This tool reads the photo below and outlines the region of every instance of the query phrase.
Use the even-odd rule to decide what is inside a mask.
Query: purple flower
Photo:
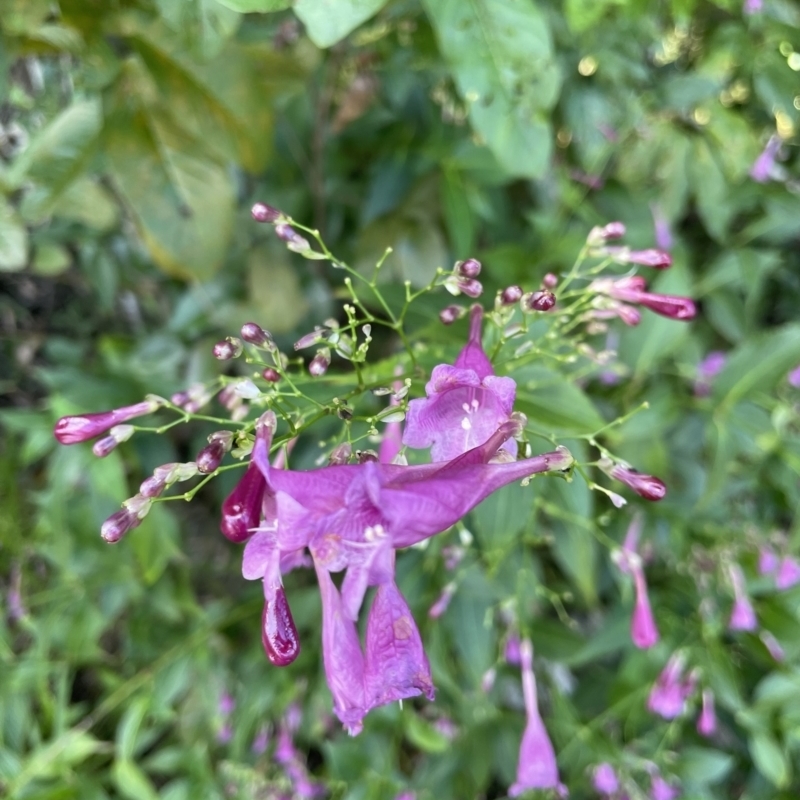
[[[653,217],[654,226],[655,240],[657,247],[662,250],[668,250],[672,249],[673,243],[672,233],[670,227],[669,222],[657,204],[651,204],[651,213]]]
[[[763,0],[745,0],[743,7],[743,13],[747,15],[755,14],[761,12],[763,8]]]
[[[775,160],[781,145],[781,139],[776,135],[772,135],[768,141],[765,147],[756,160],[750,170],[750,176],[755,182],[764,183],[770,179],[773,168],[775,164]]]
[[[800,562],[796,559],[790,556],[784,556],[781,560],[777,568],[775,579],[776,588],[783,590],[790,588],[800,582]]]
[[[683,713],[686,699],[694,689],[694,682],[691,678],[683,679],[684,659],[681,654],[675,653],[671,657],[652,688],[648,700],[648,709],[666,719],[673,719]]]
[[[680,794],[679,790],[668,783],[662,778],[660,774],[656,773],[651,778],[651,792],[650,794],[651,800],[676,800]]]
[[[504,651],[504,659],[508,665],[519,666],[521,663],[520,639],[518,634],[514,632],[511,632],[506,640]]]
[[[694,394],[698,397],[704,397],[710,394],[712,379],[724,368],[727,358],[726,354],[720,351],[712,351],[697,365],[697,375],[694,387]]]
[[[521,743],[516,781],[509,789],[509,797],[515,797],[531,789],[554,789],[562,791],[562,785],[559,780],[558,771],[554,749],[540,715],[538,708],[535,679],[532,667],[533,650],[530,641],[526,639],[520,645],[522,680],[527,719],[527,723]]]
[[[800,388],[800,365],[788,373],[787,379],[790,385],[795,388]]]
[[[738,564],[732,564],[729,570],[734,592],[734,601],[728,627],[733,631],[754,631],[758,626],[756,615],[749,597],[746,591],[744,576]]]
[[[438,598],[428,611],[428,616],[433,619],[437,619],[445,613],[456,590],[456,584],[451,582],[444,589]]]
[[[633,569],[636,595],[636,600],[631,623],[631,639],[636,647],[642,649],[648,649],[654,646],[659,640],[659,633],[655,622],[650,604],[644,571],[638,558]]]
[[[713,692],[709,689],[704,689],[702,695],[702,709],[697,722],[697,729],[700,734],[705,737],[711,737],[716,733],[717,725]]]
[[[759,557],[758,566],[759,574],[764,575],[770,574],[776,572],[780,562],[778,556],[767,546],[762,546],[759,550]]]
[[[413,400],[409,403],[403,443],[412,448],[431,448],[431,460],[437,462],[448,461],[487,441],[501,423],[509,419],[515,398],[516,384],[511,378],[495,376],[490,362],[483,351],[481,340],[482,307],[474,305],[470,313],[470,332],[468,342],[452,365],[439,365],[434,368],[426,388],[426,398]],[[502,448],[516,456],[516,443],[510,439]]]
[[[645,280],[638,276],[616,279],[598,279],[592,283],[591,287],[601,294],[606,294],[614,299],[637,305],[641,305],[663,316],[673,319],[687,321],[693,319],[696,314],[696,308],[694,303],[691,299],[679,296],[655,294],[647,291],[647,285]]]
[[[260,755],[267,751],[269,743],[269,732],[266,727],[262,727],[253,740],[251,747],[251,751],[256,755]]]
[[[658,501],[664,498],[667,490],[665,484],[658,478],[645,473],[641,473],[621,463],[615,463],[605,457],[599,463],[599,467],[611,477],[625,484],[642,497],[651,501]]]
[[[133,405],[104,412],[92,413],[79,416],[66,416],[57,421],[54,431],[55,438],[62,444],[66,445],[80,443],[96,437],[115,426],[134,418],[152,413],[164,403],[159,399],[153,398]]]
[[[595,767],[592,774],[593,787],[599,792],[608,795],[614,794],[619,788],[619,782],[614,768],[608,762],[603,762]]]
[[[652,267],[658,269],[665,269],[670,267],[672,263],[672,257],[665,251],[653,248],[642,250],[632,250],[626,247],[604,247],[601,252],[604,255],[610,256],[620,263],[625,264],[633,264]]]

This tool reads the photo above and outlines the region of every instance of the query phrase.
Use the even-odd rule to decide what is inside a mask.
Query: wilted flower
[[[67,416],[60,419],[56,424],[54,431],[55,438],[62,444],[67,445],[84,442],[96,437],[114,427],[131,419],[152,413],[164,404],[160,398],[152,397],[142,402],[105,412],[92,413],[78,416]]]
[[[729,622],[729,629],[733,631],[754,631],[758,626],[755,612],[745,587],[744,576],[740,567],[736,564],[732,564],[729,569],[730,576],[734,591],[734,602]]]
[[[452,365],[439,365],[434,368],[425,389],[427,397],[409,401],[403,443],[412,448],[431,448],[431,457],[434,462],[449,460],[486,441],[499,425],[511,416],[517,386],[511,378],[495,376],[490,362],[483,351],[481,340],[482,308],[475,304],[470,313],[470,330],[468,342]],[[512,455],[516,455],[516,443],[511,439],[504,446]]]
[[[697,729],[700,734],[705,737],[711,737],[716,733],[717,725],[713,692],[709,689],[704,689],[702,693],[702,708],[697,723]]]
[[[685,707],[685,701],[694,689],[694,682],[691,677],[683,680],[684,658],[680,653],[675,653],[671,657],[652,688],[648,700],[648,709],[666,719],[673,719],[682,713]]]
[[[276,234],[281,240],[285,242],[290,250],[301,253],[310,250],[310,245],[308,241],[300,235],[289,225],[285,223],[277,223],[274,228]]]
[[[608,795],[614,794],[619,788],[619,782],[614,768],[608,762],[603,762],[595,767],[592,773],[592,783],[596,791]]]
[[[527,721],[520,749],[516,780],[509,790],[509,797],[515,797],[531,789],[557,789],[560,793],[564,791],[559,779],[555,753],[538,709],[535,678],[532,667],[533,650],[530,641],[526,639],[520,645],[522,680],[526,711]]]

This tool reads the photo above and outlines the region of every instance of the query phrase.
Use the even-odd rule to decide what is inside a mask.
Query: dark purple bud
[[[107,436],[95,442],[92,448],[93,454],[99,458],[107,457],[116,447],[120,443],[112,436]]]
[[[56,424],[54,431],[55,438],[62,444],[66,445],[80,443],[96,437],[107,431],[114,426],[136,417],[142,416],[152,413],[164,402],[153,398],[134,405],[105,412],[93,413],[77,416],[67,416],[60,419]]]
[[[658,478],[647,474],[641,473],[621,465],[615,465],[607,472],[610,476],[624,483],[642,497],[651,501],[658,501],[664,498],[667,490],[665,484]]]
[[[221,531],[228,539],[236,543],[241,543],[247,540],[259,523],[262,501],[266,485],[265,479],[255,463],[251,463],[242,478],[224,502],[222,508]]]
[[[222,360],[228,360],[239,357],[243,350],[243,346],[241,340],[235,337],[227,337],[226,339],[215,344],[212,351],[215,358]]]
[[[310,374],[314,377],[318,377],[325,374],[331,362],[331,354],[329,348],[323,348],[317,352],[309,364],[308,369]]]
[[[603,229],[604,239],[611,240],[622,238],[626,232],[626,227],[621,221],[614,221],[605,225]]]
[[[543,286],[548,289],[552,289],[558,285],[559,280],[557,276],[553,273],[548,272],[544,276],[542,282]]]
[[[167,481],[165,476],[152,475],[141,483],[139,490],[140,494],[145,497],[152,498],[160,496],[166,486]]]
[[[374,462],[378,462],[379,458],[378,454],[373,450],[359,450],[356,454],[359,465],[370,461]]]
[[[260,347],[265,345],[271,343],[272,339],[271,335],[257,324],[252,322],[248,322],[243,325],[240,332],[241,338],[245,341],[249,343]]]
[[[290,249],[297,251],[310,250],[310,243],[303,237],[298,234],[290,225],[283,223],[275,224],[274,230],[278,237],[288,245]]]
[[[441,322],[446,325],[450,325],[451,324],[464,315],[465,311],[461,306],[455,305],[451,305],[446,307],[439,312],[439,317]]]
[[[477,278],[481,271],[481,263],[475,259],[471,258],[464,261],[456,262],[455,269],[456,273],[460,276],[467,279],[472,279]]]
[[[263,370],[261,374],[263,378],[269,382],[273,383],[277,383],[280,379],[280,375],[274,368],[268,367]]]
[[[556,299],[554,294],[547,290],[543,290],[534,292],[522,300],[526,309],[529,310],[545,312],[550,310],[556,305]]]
[[[687,321],[693,319],[696,315],[696,307],[694,302],[688,298],[677,296],[642,293],[638,299],[638,303],[663,316],[678,320]]]
[[[275,223],[283,214],[277,209],[267,204],[258,202],[254,204],[251,209],[251,216],[255,221],[263,223]]]
[[[106,519],[101,528],[101,536],[107,543],[116,543],[130,530],[140,524],[140,520],[136,514],[126,508],[123,508]]]
[[[353,415],[352,411],[348,407],[344,405],[337,406],[336,413],[341,420],[346,421],[352,420]]]
[[[203,474],[209,474],[215,471],[219,467],[227,449],[224,440],[216,439],[201,449],[197,455],[195,461],[199,472]]]
[[[517,285],[512,285],[505,288],[500,295],[500,300],[503,305],[512,305],[519,301],[523,295],[523,291],[521,287]]]
[[[262,617],[262,642],[268,658],[274,666],[285,666],[293,662],[300,653],[300,643],[285,593],[282,587],[277,588],[274,599],[265,601]]]
[[[190,400],[190,396],[188,392],[182,391],[173,394],[170,399],[170,402],[176,406],[181,407]]]
[[[483,285],[477,280],[473,278],[459,278],[456,285],[461,292],[472,298],[477,298],[483,293]]]

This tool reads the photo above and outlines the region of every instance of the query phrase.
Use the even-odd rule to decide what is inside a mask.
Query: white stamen
[[[468,418],[466,417],[462,419],[461,424],[462,429],[466,430],[470,430],[472,426]]]

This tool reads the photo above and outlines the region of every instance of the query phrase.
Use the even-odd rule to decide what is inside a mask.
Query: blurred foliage
[[[800,123],[800,10],[792,0],[765,0],[763,10],[746,15],[738,1],[423,0],[247,0],[0,0],[0,387],[2,394],[0,577],[6,612],[0,624],[0,795],[22,799],[269,797],[287,787],[271,757],[251,753],[252,738],[298,700],[304,711],[298,742],[335,797],[384,799],[408,787],[424,798],[502,797],[513,777],[523,719],[518,674],[500,659],[508,599],[515,598],[543,670],[544,712],[572,798],[591,797],[588,767],[605,759],[640,779],[642,759],[652,759],[693,798],[795,798],[800,786],[800,588],[777,594],[756,571],[757,546],[769,540],[795,553],[800,545],[798,396],[785,377],[800,360],[800,230],[797,128]],[[239,577],[239,551],[217,535],[216,514],[230,482],[218,481],[189,508],[157,506],[141,527],[115,549],[100,543],[98,526],[157,464],[192,458],[212,428],[176,428],[169,437],[138,437],[100,462],[84,447],[56,449],[51,430],[58,415],[134,403],[148,391],[166,395],[216,374],[209,345],[252,318],[274,331],[283,348],[338,309],[338,281],[286,250],[246,213],[259,198],[317,226],[335,252],[367,269],[388,245],[396,248],[383,273],[390,284],[427,282],[436,268],[468,255],[482,259],[488,292],[515,282],[534,289],[545,272],[566,270],[592,225],[622,219],[633,246],[651,246],[655,219],[670,232],[675,266],[654,283],[658,290],[690,293],[702,309],[691,327],[648,316],[638,328],[611,332],[617,382],[534,367],[520,382],[519,406],[545,435],[574,436],[649,402],[651,407],[605,435],[618,453],[669,483],[668,499],[646,509],[646,535],[654,554],[647,573],[663,643],[643,654],[629,644],[630,588],[610,563],[603,543],[621,540],[630,517],[580,484],[549,483],[542,492],[510,487],[486,501],[465,523],[472,534],[450,609],[436,622],[425,611],[453,575],[442,568],[442,547],[459,541],[453,532],[399,558],[400,583],[422,627],[438,690],[437,702],[381,709],[354,741],[334,729],[319,655],[319,605],[313,580],[294,574],[288,578],[305,650],[292,668],[270,668],[257,638],[261,591]],[[646,692],[672,650],[680,645],[717,695],[722,732],[710,741],[697,736],[691,717],[666,724],[645,711]],[[725,632],[731,593],[722,566],[733,559],[743,563],[761,622],[786,650],[777,664],[756,635]],[[693,395],[697,363],[712,349],[730,352],[708,398]],[[458,335],[439,329],[434,304],[408,320],[412,338],[457,345]],[[755,183],[747,172],[773,134],[783,142],[769,181]],[[223,742],[218,698],[227,691],[236,698],[232,740]],[[295,466],[310,466],[320,453],[316,442],[300,443]],[[491,694],[481,692],[481,675],[496,663],[499,677]]]

